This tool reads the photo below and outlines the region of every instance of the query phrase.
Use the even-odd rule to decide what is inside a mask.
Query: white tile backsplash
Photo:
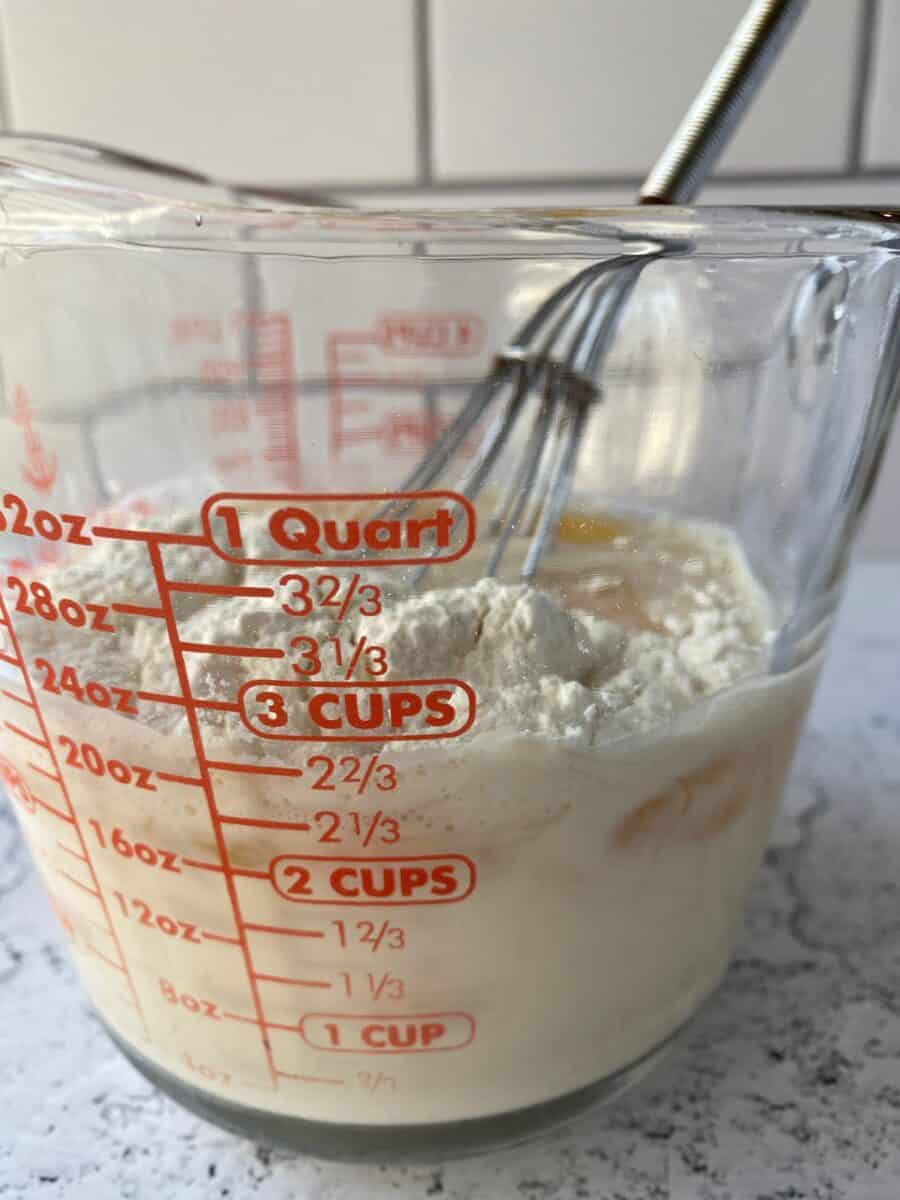
[[[10,108],[14,127],[92,139],[188,165],[226,178],[276,183],[410,181],[416,173],[416,123],[413,0],[378,0],[377,5],[353,0],[190,0],[154,0],[151,5],[124,0],[112,5],[106,0],[4,0],[0,6]]]
[[[867,120],[864,141],[864,161],[871,166],[900,166],[900,72],[897,67],[900,60],[900,4],[895,0],[884,0],[877,6],[872,43],[872,68]]]
[[[644,173],[665,144],[746,7],[743,0],[660,2],[656,0],[557,0],[552,4],[523,0],[512,7],[508,0],[431,0],[434,171],[439,179],[504,179]],[[731,170],[842,168],[846,160],[861,0],[814,0],[722,165]]]
[[[344,188],[351,202],[386,208],[621,205],[632,202],[635,182],[651,164],[745,8],[745,0],[334,0],[157,0],[151,5],[132,0],[0,0],[0,125],[107,142],[237,180]],[[702,203],[900,206],[900,0],[813,0],[719,167],[726,177],[707,184]],[[892,440],[861,539],[864,553],[900,553],[900,431]],[[870,71],[861,75],[867,19],[872,18]],[[856,141],[858,112],[863,111],[861,146]]]

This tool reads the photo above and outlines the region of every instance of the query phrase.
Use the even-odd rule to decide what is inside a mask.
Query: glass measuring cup
[[[2,139],[5,485],[2,495],[2,773],[93,1004],[127,1057],[179,1101],[233,1129],[326,1156],[398,1159],[468,1151],[524,1136],[616,1093],[648,1068],[719,980],[818,670],[850,543],[895,400],[895,235],[889,216],[723,210],[433,215],[269,211],[87,151]],[[537,587],[516,593],[516,546],[497,585],[479,584],[490,513],[460,501],[455,488],[479,441],[476,430],[433,495],[411,495],[409,512],[378,530],[376,513],[453,415],[508,334],[579,267],[659,236],[692,243],[692,251],[647,267],[629,303],[582,446],[571,501]],[[497,469],[499,487],[517,459],[512,446]]]

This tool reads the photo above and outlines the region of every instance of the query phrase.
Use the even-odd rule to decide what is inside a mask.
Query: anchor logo
[[[39,492],[50,492],[57,476],[57,457],[55,452],[46,450],[33,423],[33,411],[30,405],[26,389],[20,385],[15,390],[13,421],[24,431],[26,460],[21,469],[22,478]]]

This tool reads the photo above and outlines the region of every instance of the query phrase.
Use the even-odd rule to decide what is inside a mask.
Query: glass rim
[[[658,241],[673,241],[683,253],[721,256],[734,252],[746,257],[749,247],[771,245],[765,256],[779,255],[772,245],[785,244],[784,254],[807,255],[900,251],[900,207],[821,205],[532,205],[389,208],[344,205],[310,189],[222,182],[192,170],[89,141],[53,135],[0,132],[0,193],[22,190],[60,200],[23,221],[21,209],[8,211],[0,225],[0,244],[57,245],[84,241],[86,233],[102,234],[106,244],[209,249],[225,241],[232,250],[291,252],[311,243],[388,242],[401,254],[420,243],[504,243],[512,257],[550,254],[557,247],[573,254],[595,254],[603,241],[638,252]]]

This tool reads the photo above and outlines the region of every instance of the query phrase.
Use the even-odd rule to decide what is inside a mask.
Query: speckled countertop
[[[443,1200],[876,1200],[899,1200],[900,1175],[900,562],[856,566],[807,733],[803,740],[782,815],[751,899],[744,932],[727,980],[665,1065],[627,1098],[527,1147],[436,1168],[385,1169],[319,1164],[268,1153],[193,1118],[160,1095],[119,1056],[87,1009],[9,813],[0,810],[0,1197],[79,1200],[215,1200],[376,1200],[439,1197]]]

